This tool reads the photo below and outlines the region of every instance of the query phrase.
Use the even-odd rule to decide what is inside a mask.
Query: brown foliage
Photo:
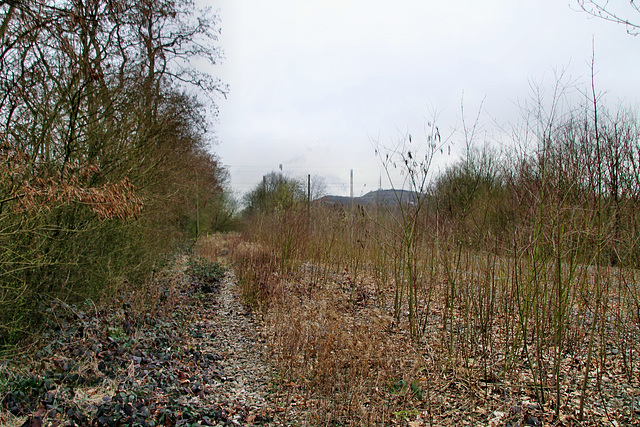
[[[17,149],[6,143],[0,149],[0,188],[4,191],[2,205],[13,201],[11,209],[15,213],[33,213],[42,210],[49,211],[54,207],[75,203],[88,205],[100,220],[111,219],[125,219],[141,212],[143,205],[142,198],[136,195],[135,189],[128,178],[112,183],[106,183],[98,187],[90,187],[86,185],[94,177],[99,175],[99,168],[94,165],[67,167],[64,174],[56,171],[45,178],[38,176],[31,176],[30,170],[33,166],[30,157],[23,151]]]

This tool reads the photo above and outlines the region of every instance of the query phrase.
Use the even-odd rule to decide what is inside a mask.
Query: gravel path
[[[266,424],[275,425],[272,421],[272,412],[269,408],[269,397],[270,382],[274,377],[274,372],[268,365],[265,354],[265,342],[260,331],[260,326],[252,314],[244,308],[236,293],[237,284],[232,273],[228,273],[220,284],[214,303],[193,326],[203,332],[201,347],[203,353],[213,354],[215,359],[215,371],[218,381],[212,382],[209,395],[221,408],[228,408],[237,412],[225,421],[219,421],[220,426],[230,421],[236,425]]]

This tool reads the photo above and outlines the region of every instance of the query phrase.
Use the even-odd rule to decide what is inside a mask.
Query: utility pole
[[[195,179],[196,183],[196,239],[200,238],[199,237],[200,231],[200,225],[199,204],[199,189],[198,174],[196,170],[196,175]]]
[[[378,211],[380,208],[380,196],[382,189],[382,178],[380,173],[379,182],[379,186],[376,198],[376,210]]]
[[[308,229],[310,225],[311,205],[311,176],[312,175],[308,174],[308,189],[307,187],[308,193],[307,213],[307,227]]]

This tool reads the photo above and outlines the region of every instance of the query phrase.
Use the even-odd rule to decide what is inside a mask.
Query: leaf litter
[[[44,333],[32,354],[19,361],[0,361],[0,425],[31,427],[48,426],[155,426],[280,425],[275,419],[281,408],[271,409],[270,382],[274,375],[264,359],[264,341],[261,337],[259,320],[241,304],[234,292],[234,276],[220,265],[201,258],[185,257],[177,264],[176,271],[165,272],[155,282],[156,292],[146,297],[157,299],[150,309],[137,310],[123,298],[106,308],[99,309],[89,302],[73,307],[60,302],[50,309],[56,311],[48,331]]]

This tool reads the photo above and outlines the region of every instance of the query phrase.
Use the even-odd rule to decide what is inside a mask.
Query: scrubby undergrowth
[[[362,262],[356,279],[350,270],[301,258],[290,262],[287,271],[280,270],[279,248],[237,238],[231,246],[231,256],[247,300],[263,310],[272,360],[282,375],[280,387],[288,393],[293,404],[304,408],[308,425],[476,425],[481,426],[568,425],[635,425],[640,423],[640,392],[638,350],[639,334],[633,324],[621,329],[618,319],[612,314],[606,321],[606,327],[592,344],[594,355],[585,393],[581,392],[589,346],[588,333],[594,318],[590,310],[572,309],[569,333],[559,368],[561,408],[555,407],[556,387],[554,372],[556,348],[535,346],[536,329],[527,325],[527,332],[535,336],[522,338],[517,319],[506,317],[502,308],[491,314],[490,324],[480,322],[476,309],[463,305],[467,298],[457,297],[453,306],[447,303],[447,278],[442,271],[436,275],[430,306],[423,318],[423,333],[418,337],[411,335],[406,302],[401,307],[401,318],[394,317],[394,283],[381,284],[376,278],[374,264]],[[482,302],[482,288],[474,282],[472,274],[461,274],[460,292],[476,291],[475,300]],[[581,396],[584,400],[584,420],[579,422]],[[612,309],[617,306],[612,292]],[[497,288],[493,298],[500,299]],[[621,340],[621,330],[627,335]]]

